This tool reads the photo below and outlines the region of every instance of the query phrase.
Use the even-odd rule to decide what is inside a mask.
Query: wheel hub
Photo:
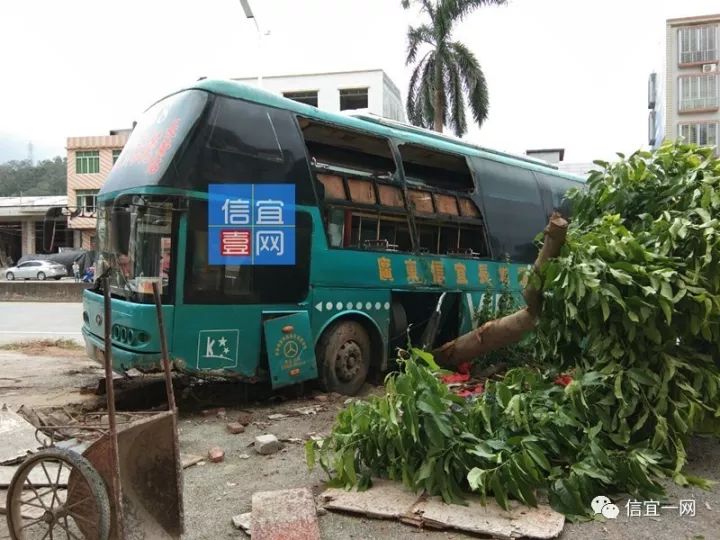
[[[354,341],[351,340],[344,343],[340,348],[336,357],[336,371],[338,378],[345,382],[352,380],[359,372],[362,364],[362,351],[359,345]]]

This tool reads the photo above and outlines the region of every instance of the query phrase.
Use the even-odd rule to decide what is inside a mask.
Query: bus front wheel
[[[362,324],[354,321],[339,321],[326,330],[319,342],[316,353],[319,364],[320,379],[323,389],[328,392],[336,392],[346,395],[355,395],[360,389],[366,380],[369,369],[370,361],[371,345],[369,336]]]

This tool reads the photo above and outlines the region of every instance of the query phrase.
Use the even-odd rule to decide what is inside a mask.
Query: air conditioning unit
[[[716,72],[718,67],[717,64],[712,63],[714,64],[703,64],[702,67],[702,71],[703,73],[707,73]]]

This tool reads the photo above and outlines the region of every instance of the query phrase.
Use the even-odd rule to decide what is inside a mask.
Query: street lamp
[[[259,61],[258,74],[258,85],[261,89],[263,87],[262,78],[263,58],[262,55],[262,33],[259,26],[257,19],[254,15],[248,0],[239,0],[242,7],[244,11],[246,18],[252,19],[256,27],[258,35],[258,57]]]

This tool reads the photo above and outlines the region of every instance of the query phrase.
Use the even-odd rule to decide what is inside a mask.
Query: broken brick
[[[218,463],[223,461],[225,454],[223,450],[218,447],[214,447],[209,450],[208,455],[209,460],[214,463]]]
[[[252,421],[252,413],[243,412],[239,414],[236,421],[244,426],[246,426],[253,422]]]
[[[237,434],[242,433],[245,431],[245,427],[241,424],[237,422],[227,423],[227,431],[232,434]]]

